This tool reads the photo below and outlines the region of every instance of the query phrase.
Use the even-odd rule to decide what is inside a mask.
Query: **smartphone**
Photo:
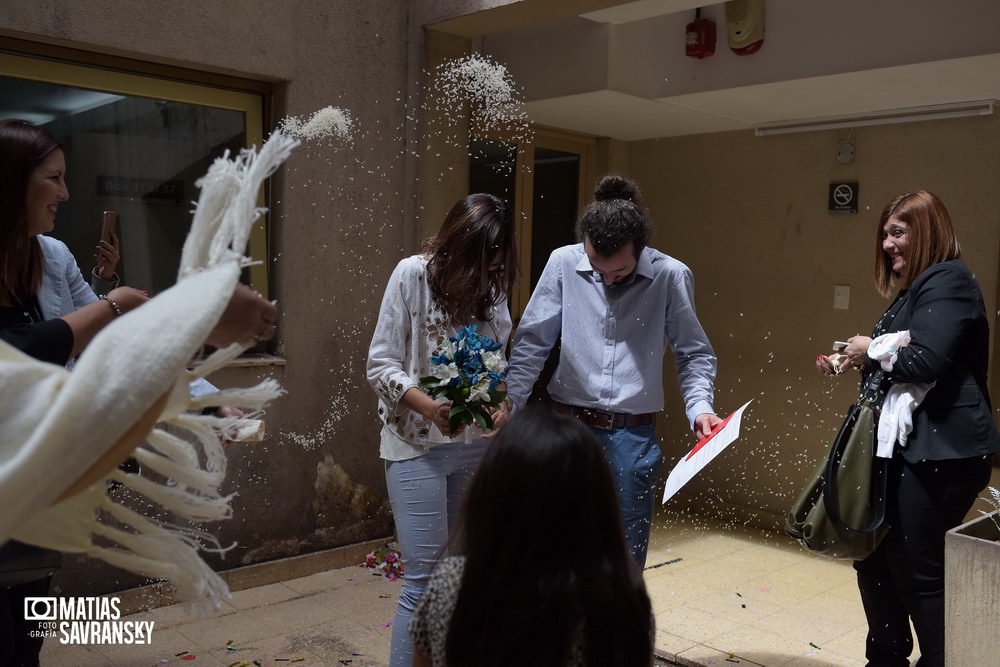
[[[832,348],[835,351],[842,351],[850,344],[846,341],[834,341]]]
[[[118,212],[111,210],[103,211],[103,216],[100,239],[110,244],[113,244],[111,233],[115,231],[118,217]]]

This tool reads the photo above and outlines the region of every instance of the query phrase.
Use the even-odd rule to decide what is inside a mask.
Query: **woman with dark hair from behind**
[[[417,649],[414,665],[495,667],[576,665],[630,667],[647,666],[653,663],[653,616],[641,573],[627,547],[614,482],[602,449],[589,429],[577,420],[530,406],[511,418],[489,447],[469,488],[455,532],[449,542],[451,556],[442,561],[422,597],[410,627]]]
[[[495,340],[505,347],[512,328],[507,304],[517,271],[513,229],[507,204],[493,195],[481,193],[468,195],[456,203],[445,218],[437,235],[427,241],[419,254],[401,260],[389,278],[369,352],[366,377],[378,396],[378,414],[383,424],[380,440],[380,457],[385,461],[386,481],[405,570],[392,637],[390,667],[408,667],[412,662],[412,643],[407,632],[407,624],[455,520],[464,491],[489,442],[478,427],[469,427],[463,439],[449,429],[450,403],[434,399],[420,388],[419,378],[430,374],[431,360],[460,329],[471,324],[478,327],[477,333]],[[493,416],[496,428],[503,423],[506,414],[500,410]]]

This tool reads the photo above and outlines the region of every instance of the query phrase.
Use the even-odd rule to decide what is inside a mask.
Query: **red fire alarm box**
[[[700,59],[715,54],[716,28],[714,21],[700,18],[700,7],[696,12],[696,20],[686,25],[686,55]]]

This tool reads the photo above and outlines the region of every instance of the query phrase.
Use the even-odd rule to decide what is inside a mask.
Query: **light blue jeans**
[[[464,493],[487,448],[489,440],[480,438],[469,444],[459,441],[433,446],[426,455],[402,461],[386,461],[385,466],[388,491],[404,566],[404,575],[392,632],[390,667],[411,667],[413,659],[413,644],[408,629],[410,619],[457,517]]]
[[[646,425],[607,430],[591,427],[605,451],[618,490],[627,543],[640,569],[645,567],[656,489],[663,460],[656,438],[654,425]]]

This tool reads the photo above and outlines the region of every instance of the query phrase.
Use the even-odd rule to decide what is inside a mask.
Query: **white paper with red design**
[[[683,459],[679,461],[669,475],[666,482],[663,500],[664,504],[682,487],[723,450],[739,436],[740,424],[743,413],[753,398],[727,417],[713,429],[712,433],[697,443]]]

